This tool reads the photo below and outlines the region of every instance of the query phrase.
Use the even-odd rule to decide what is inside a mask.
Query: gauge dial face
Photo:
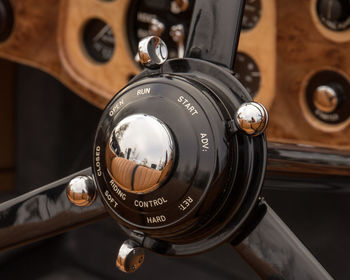
[[[253,59],[249,56],[246,54],[241,52],[237,52],[236,60],[235,63],[234,68],[235,76],[245,87],[251,95],[252,97],[256,96],[259,90],[261,81],[261,74],[259,69],[257,65]]]
[[[156,1],[152,0],[139,0],[137,1],[132,1],[130,9],[130,15],[129,30],[131,45],[134,53],[136,54],[138,42],[143,38],[150,35],[155,35],[161,37],[167,45],[169,54],[169,58],[182,57],[185,44],[185,39],[188,33],[193,7],[194,1],[189,1],[187,6],[181,8],[178,3],[184,1],[166,0],[160,0]]]
[[[114,52],[115,46],[115,39],[112,28],[108,24],[103,21],[99,19],[92,19],[84,26],[83,37],[83,43],[85,48],[87,52],[93,60],[97,62],[104,63],[108,62],[112,57]]]
[[[261,16],[261,9],[262,5],[261,4],[261,0],[247,0],[245,5],[243,18],[242,21],[242,29],[246,31],[251,29],[255,27],[259,21]]]
[[[328,28],[334,31],[342,31],[350,27],[350,0],[317,0],[317,13],[321,22]]]

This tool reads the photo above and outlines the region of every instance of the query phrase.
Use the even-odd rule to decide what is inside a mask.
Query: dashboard
[[[350,54],[350,2],[345,0],[247,0],[237,58],[233,71],[238,79],[245,85],[256,101],[260,102],[268,108],[270,115],[270,120],[267,134],[270,141],[327,147],[350,150],[350,106]],[[150,34],[161,36],[168,45],[170,58],[183,56],[194,1],[126,0],[51,0],[41,1],[39,6],[37,0],[13,1],[2,0],[0,7],[0,57],[6,59],[38,68],[52,75],[83,98],[98,107],[103,108],[113,96],[117,92],[133,77],[142,70],[136,53],[138,40]]]

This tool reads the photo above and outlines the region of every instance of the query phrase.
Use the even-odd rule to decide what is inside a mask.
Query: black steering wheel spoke
[[[242,240],[238,243],[234,242],[231,243],[234,248],[240,255],[253,269],[259,276],[262,280],[283,280],[294,279],[327,280],[333,279],[311,253],[263,199],[262,199],[257,207],[253,224],[257,219],[261,219],[256,227]]]
[[[238,45],[245,2],[245,0],[207,0],[203,1],[195,1],[194,11],[193,11],[189,33],[186,46],[185,57],[197,58],[225,66],[230,69],[232,69],[234,64],[236,52]]]
[[[91,167],[79,172],[25,194],[8,201],[0,204],[0,251],[27,244],[46,238],[101,219],[108,216],[98,196],[95,200],[91,205],[84,207],[79,207],[71,203],[67,196],[67,187],[71,181],[77,178],[92,177]],[[79,201],[84,201],[81,197]]]

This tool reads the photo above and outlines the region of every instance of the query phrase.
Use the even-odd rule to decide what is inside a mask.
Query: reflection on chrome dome
[[[125,118],[113,129],[107,146],[106,153],[107,168],[114,179],[118,186],[125,190],[133,192],[148,192],[157,188],[169,172],[173,163],[174,155],[174,143],[170,132],[166,125],[155,117],[143,114],[136,114]]]

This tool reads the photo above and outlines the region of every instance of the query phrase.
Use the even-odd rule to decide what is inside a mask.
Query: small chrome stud
[[[235,121],[238,128],[242,131],[251,136],[256,136],[262,134],[265,130],[268,123],[268,113],[266,109],[262,104],[255,102],[249,102],[241,105],[236,113]]]
[[[68,198],[74,205],[79,206],[88,206],[92,204],[96,197],[96,188],[94,182],[92,178],[88,176],[78,176],[74,178],[68,183],[68,184],[66,188],[66,193]]]
[[[145,253],[144,248],[143,248],[135,241],[130,239],[125,241],[122,245],[119,250],[118,255],[116,262],[116,266],[122,271],[127,273],[131,273],[136,271],[143,263],[145,257]]]
[[[146,67],[152,69],[159,67],[167,60],[168,56],[168,50],[166,45],[162,39],[157,36],[150,36],[143,38],[139,43],[138,47],[138,51],[140,63],[144,65]]]

